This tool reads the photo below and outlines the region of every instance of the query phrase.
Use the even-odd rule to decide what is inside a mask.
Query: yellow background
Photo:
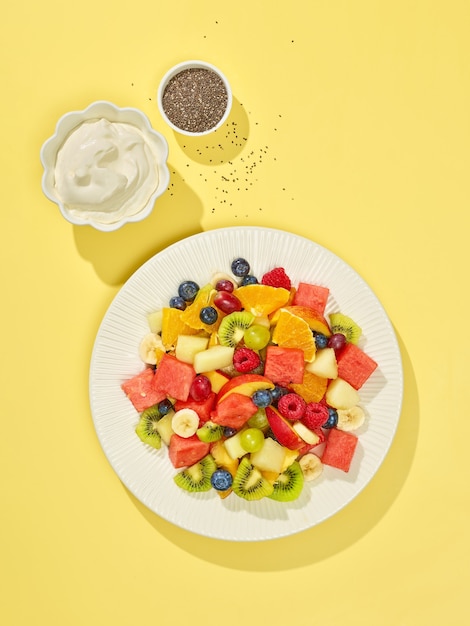
[[[2,420],[0,440],[1,511],[0,622],[6,626],[76,626],[155,624],[287,624],[335,626],[460,626],[469,623],[469,441],[468,390],[470,91],[470,5],[467,0],[256,2],[134,0],[128,3],[108,1],[18,0],[4,5],[0,22],[1,62],[1,358]],[[347,508],[315,528],[288,538],[252,544],[226,543],[197,536],[173,526],[146,510],[120,483],[101,450],[93,428],[88,399],[88,370],[93,342],[103,314],[125,280],[144,260],[182,237],[213,228],[253,224],[284,229],[307,236],[341,256],[368,282],[387,310],[397,333],[404,362],[405,390],[402,417],[391,451],[371,484]],[[146,221],[109,234],[70,225],[42,193],[39,151],[61,115],[100,99],[141,109],[169,141],[171,185]],[[197,57],[218,65],[231,81],[235,99],[229,126],[203,142],[184,140],[164,126],[154,100],[160,78],[174,63]],[[243,185],[227,181],[235,169]]]

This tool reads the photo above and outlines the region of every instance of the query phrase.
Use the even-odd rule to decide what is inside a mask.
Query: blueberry
[[[243,258],[236,258],[231,265],[231,269],[233,274],[238,277],[243,277],[248,275],[250,270],[250,266],[248,261]]]
[[[258,284],[258,281],[256,277],[252,275],[248,275],[244,277],[241,282],[241,286],[244,286],[254,284]]]
[[[211,477],[211,484],[213,488],[219,491],[225,491],[231,487],[233,482],[233,478],[229,471],[219,468],[214,471]]]
[[[257,407],[264,408],[268,406],[272,403],[272,395],[270,390],[265,390],[261,389],[254,392],[252,396],[252,401]]]
[[[289,392],[286,388],[277,385],[272,389],[270,391],[273,403],[277,403],[281,397]]]
[[[218,319],[218,315],[217,311],[214,307],[210,306],[205,306],[207,307],[202,308],[200,312],[200,320],[205,324],[211,325],[215,323]]]
[[[166,399],[161,401],[158,405],[158,410],[161,416],[167,415],[173,408],[173,406],[170,400]]]
[[[231,427],[225,426],[227,427],[224,427],[223,435],[227,438],[231,437],[237,433],[237,429]]]
[[[336,409],[330,407],[328,410],[329,416],[327,420],[322,426],[322,428],[326,429],[330,429],[335,428],[338,422],[338,415]]]
[[[175,308],[181,310],[185,310],[186,306],[186,301],[185,303],[184,299],[179,296],[175,296],[171,298],[170,297],[169,304],[170,308]]]
[[[193,301],[196,295],[199,290],[199,286],[193,281],[184,281],[179,285],[178,292],[179,295],[185,302],[189,302]]]
[[[328,343],[328,337],[322,333],[318,332],[319,333],[316,333],[314,338],[315,340],[315,344],[317,349],[322,349],[327,347]]]

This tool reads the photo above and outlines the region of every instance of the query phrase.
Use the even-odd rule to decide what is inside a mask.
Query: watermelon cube
[[[165,353],[157,367],[153,383],[155,389],[163,391],[169,396],[176,399],[184,401],[188,399],[190,388],[196,374],[195,370],[191,364],[180,361],[173,356]]]
[[[329,294],[329,289],[326,287],[301,282],[298,286],[294,297],[293,304],[296,305],[308,307],[323,315],[325,310]]]
[[[256,413],[258,409],[250,397],[236,392],[232,392],[217,404],[215,409],[212,413],[212,421],[217,424],[234,428],[238,430],[247,422],[250,417]]]
[[[174,433],[171,437],[168,450],[170,461],[175,468],[180,468],[190,466],[199,461],[210,452],[210,444],[201,441],[197,435],[193,435],[187,438],[182,437]]]
[[[194,410],[198,414],[200,421],[200,425],[201,425],[209,420],[211,416],[211,413],[214,408],[216,400],[216,396],[215,392],[211,392],[207,399],[198,401],[193,400],[189,397],[186,401],[182,400],[176,400],[174,407],[175,411],[185,408],[189,408]]]
[[[165,392],[155,388],[153,385],[154,375],[154,370],[151,368],[147,368],[130,379],[123,382],[121,388],[139,413],[163,400],[166,396]]]
[[[358,441],[357,436],[350,432],[346,431],[342,431],[336,428],[332,428],[329,433],[321,460],[323,464],[331,466],[348,473],[357,445]]]
[[[288,348],[271,345],[267,347],[266,355],[264,375],[274,383],[286,385],[294,383],[299,384],[303,383],[305,361],[304,363],[304,353],[302,349],[296,348]]]
[[[377,367],[377,363],[360,348],[356,345],[351,343],[347,343],[341,352],[337,355],[338,376],[346,381],[358,391],[366,381]]]

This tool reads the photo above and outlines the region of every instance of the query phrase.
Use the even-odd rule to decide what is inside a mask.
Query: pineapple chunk
[[[232,458],[229,454],[225,446],[224,441],[220,440],[216,441],[211,448],[211,453],[218,467],[221,467],[229,471],[234,477],[238,468],[239,462],[238,458]]]
[[[285,471],[298,457],[299,455],[299,451],[297,450],[293,450],[286,448],[284,448],[285,452],[285,458],[281,469],[281,473]]]
[[[216,370],[213,370],[205,372],[205,376],[208,378],[211,383],[211,387],[213,392],[218,393],[223,386],[228,382],[229,378],[222,373]]]

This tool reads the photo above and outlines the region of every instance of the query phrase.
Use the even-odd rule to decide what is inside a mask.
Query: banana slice
[[[323,470],[323,465],[319,457],[313,453],[307,453],[300,458],[298,462],[302,470],[304,477],[305,481],[311,481],[315,479],[320,476]]]
[[[210,284],[214,287],[220,280],[229,280],[233,284],[235,288],[238,286],[236,279],[232,276],[228,274],[222,272],[218,272],[213,274],[210,280]]]
[[[157,363],[156,350],[166,351],[162,342],[161,336],[152,332],[145,335],[141,341],[139,348],[139,355],[143,362],[149,364],[154,365]]]
[[[344,431],[352,431],[358,429],[364,423],[365,419],[365,413],[363,409],[359,406],[355,406],[348,409],[337,409],[338,419],[337,428]]]
[[[173,416],[171,425],[174,432],[181,437],[188,438],[195,434],[199,426],[199,416],[193,409],[185,408],[176,412]]]

